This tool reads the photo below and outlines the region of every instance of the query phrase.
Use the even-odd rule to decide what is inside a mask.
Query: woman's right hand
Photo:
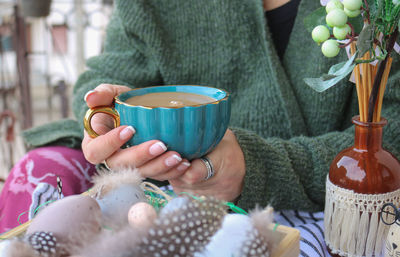
[[[117,170],[123,168],[138,168],[140,174],[145,178],[150,178],[158,180],[167,180],[174,179],[181,176],[187,169],[190,165],[190,162],[184,159],[175,151],[166,151],[167,147],[160,140],[151,140],[138,145],[123,149],[120,148],[124,144],[134,135],[135,131],[133,127],[129,126],[121,126],[114,128],[112,118],[105,114],[99,113],[93,116],[91,123],[92,127],[100,136],[92,139],[85,131],[82,143],[82,149],[86,159],[93,164],[98,164],[106,160],[107,165],[113,170]],[[131,90],[129,87],[109,84],[101,84],[93,90],[88,92],[85,96],[85,100],[90,109],[99,106],[109,106],[112,104],[114,97],[124,92]]]

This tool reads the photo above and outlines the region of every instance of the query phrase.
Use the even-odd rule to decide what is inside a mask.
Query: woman
[[[236,201],[240,207],[247,209],[270,204],[277,209],[323,210],[325,182],[330,163],[338,152],[351,144],[353,140],[351,117],[357,113],[357,100],[353,84],[344,81],[323,93],[316,93],[302,82],[304,77],[317,77],[346,56],[330,59],[324,58],[303,25],[304,17],[319,6],[319,1],[301,0],[292,32],[282,33],[290,39],[285,52],[281,60],[276,49],[282,54],[285,47],[280,47],[283,41],[274,33],[274,38],[278,47],[274,47],[269,27],[265,24],[263,3],[258,0],[213,0],[137,1],[120,0],[115,2],[115,11],[108,28],[104,54],[88,60],[88,71],[81,75],[75,86],[73,108],[77,121],[69,120],[25,132],[26,142],[33,147],[48,145],[63,145],[71,148],[51,149],[53,153],[67,149],[81,147],[85,158],[92,164],[104,163],[113,169],[125,165],[137,167],[144,177],[159,180],[168,180],[176,192],[183,191],[215,196],[228,201]],[[81,121],[88,107],[110,104],[114,96],[131,88],[163,84],[190,84],[207,85],[226,89],[232,95],[232,112],[230,128],[216,149],[207,155],[215,170],[215,175],[206,180],[207,169],[202,160],[184,161],[178,153],[167,150],[161,141],[151,141],[121,151],[120,146],[135,134],[134,128],[123,126],[108,131],[110,126],[106,118],[98,116],[93,122],[97,130],[106,133],[92,140],[85,132],[82,140],[83,125]],[[400,97],[398,86],[400,74],[397,61],[394,65],[385,100],[383,115],[390,121],[385,130],[386,148],[397,154],[400,149],[399,125]],[[0,222],[2,230],[16,225],[14,210],[28,210],[29,200],[24,201],[18,209],[15,204],[18,194],[3,190],[0,200],[0,213],[4,217]],[[65,171],[60,171],[64,188],[72,186]],[[264,5],[276,8],[293,2],[280,1],[276,4],[271,1]],[[8,181],[12,181],[14,176],[23,164],[17,164]],[[55,186],[56,180],[48,177],[48,183]],[[95,170],[91,165],[87,173],[91,175]],[[80,167],[88,164],[80,159]],[[43,163],[43,153],[37,162]],[[77,156],[81,150],[74,150]]]

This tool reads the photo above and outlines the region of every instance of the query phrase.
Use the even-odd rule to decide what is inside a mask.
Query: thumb
[[[115,85],[109,84],[100,84],[100,85],[95,88],[95,89],[88,92],[86,94],[84,98],[87,103],[87,105],[91,108],[98,106],[107,106],[111,105],[115,96],[117,96],[122,93],[133,89],[126,86]]]

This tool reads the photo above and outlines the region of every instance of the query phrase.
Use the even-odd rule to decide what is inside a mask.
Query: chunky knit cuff
[[[322,210],[324,201],[325,189],[325,181],[329,168],[330,163],[336,154],[338,153],[336,149],[342,149],[351,144],[351,133],[334,133],[325,135],[317,138],[299,137],[293,138],[289,140],[284,140],[277,138],[270,138],[264,139],[252,132],[237,128],[232,128],[244,154],[246,165],[246,172],[242,194],[240,199],[238,205],[246,209],[252,209],[257,205],[265,206],[270,205],[276,209],[285,209]]]
[[[257,203],[264,206],[268,204],[269,198],[265,192],[269,189],[265,182],[268,178],[268,174],[264,170],[264,166],[265,158],[263,158],[262,154],[257,147],[259,144],[255,134],[245,130],[237,128],[231,128],[235,135],[240,145],[244,155],[246,171],[242,192],[237,205],[245,209],[253,209],[256,202]]]
[[[257,205],[265,206],[270,205],[276,209],[289,209],[293,208],[310,209],[318,209],[318,205],[311,202],[300,182],[300,177],[296,174],[288,153],[282,140],[276,139],[266,140],[251,132],[245,130],[234,128],[233,130],[244,153],[246,165],[246,172],[242,194],[240,199],[238,205],[246,209],[252,209]],[[302,206],[298,206],[300,202]]]

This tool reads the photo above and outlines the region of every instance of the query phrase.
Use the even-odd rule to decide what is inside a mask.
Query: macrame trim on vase
[[[396,206],[399,206],[400,200],[400,189],[395,191],[383,194],[366,194],[356,193],[352,190],[342,188],[335,185],[330,181],[328,176],[326,186],[326,196],[324,220],[325,230],[325,239],[326,243],[334,254],[338,254],[342,256],[356,257],[363,256],[381,256],[385,239],[390,226],[385,225],[380,218],[381,207],[386,203],[392,203]]]

